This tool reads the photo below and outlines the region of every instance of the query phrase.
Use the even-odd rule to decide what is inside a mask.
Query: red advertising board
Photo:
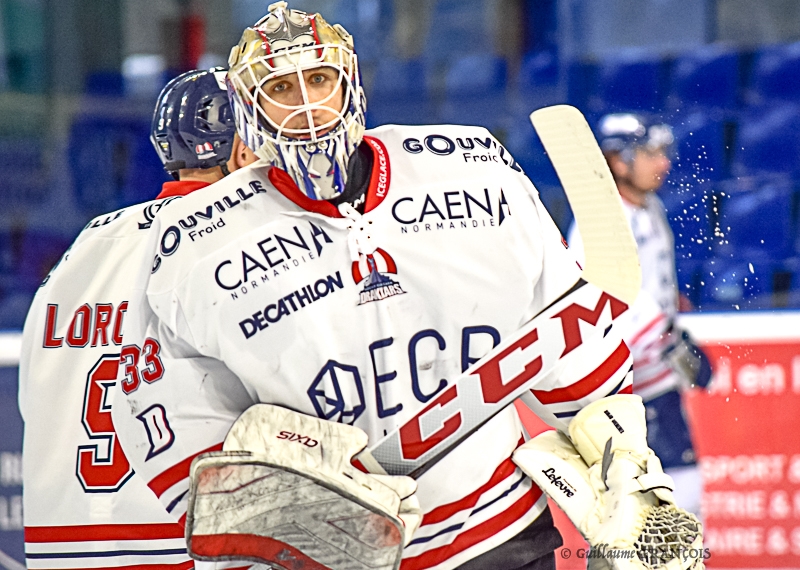
[[[684,322],[712,359],[715,376],[709,392],[695,391],[686,395],[686,403],[704,483],[702,506],[705,526],[705,545],[712,555],[705,563],[710,568],[800,568],[800,315],[793,313],[759,314],[750,315],[696,315]]]

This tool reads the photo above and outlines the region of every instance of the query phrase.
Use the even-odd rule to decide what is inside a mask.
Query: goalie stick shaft
[[[456,379],[413,418],[369,448],[358,457],[370,471],[418,477],[488,421],[558,367],[561,359],[583,342],[579,320],[603,330],[634,301],[640,288],[641,278],[636,248],[616,187],[605,160],[583,115],[575,108],[563,105],[537,110],[530,117],[561,180],[584,240],[586,257],[583,279]]]

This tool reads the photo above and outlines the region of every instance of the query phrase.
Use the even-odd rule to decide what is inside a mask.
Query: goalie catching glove
[[[419,506],[415,496],[416,482],[408,477],[366,474],[352,466],[351,459],[366,447],[368,438],[365,432],[355,427],[319,419],[276,406],[259,404],[250,408],[238,418],[225,439],[223,451],[204,454],[195,459],[191,468],[191,484],[186,527],[188,549],[191,556],[200,560],[250,560],[289,570],[311,570],[331,568],[337,570],[386,570],[399,568],[403,546],[409,542],[421,519]]]
[[[566,514],[593,548],[601,552],[607,564],[618,570],[703,569],[702,525],[694,515],[676,507],[672,496],[673,482],[662,470],[660,461],[646,443],[645,409],[639,396],[622,394],[603,398],[583,408],[569,424],[570,439],[558,431],[548,431],[533,438],[515,451],[512,459]]]

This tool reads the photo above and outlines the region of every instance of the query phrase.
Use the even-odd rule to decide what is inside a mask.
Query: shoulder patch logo
[[[359,305],[375,301],[379,301],[394,296],[405,293],[398,281],[389,276],[397,274],[397,267],[392,257],[383,249],[377,248],[374,253],[366,255],[360,255],[360,259],[352,263],[352,274],[354,281],[357,285],[363,283],[363,287],[360,292]]]

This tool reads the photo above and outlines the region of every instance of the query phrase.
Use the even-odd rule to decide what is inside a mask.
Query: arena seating
[[[431,87],[429,72],[430,67],[423,59],[401,60],[391,58],[380,61],[376,67],[368,100],[367,113],[368,127],[386,124],[430,124],[436,122],[436,103]]]
[[[151,145],[149,138],[150,120],[110,117],[80,117],[73,123],[70,135],[69,160],[78,203],[92,216],[118,209],[125,206],[150,200],[157,194],[163,181],[168,180],[161,164]],[[110,161],[98,160],[98,157],[111,157]]]
[[[751,75],[748,79],[746,88],[747,98],[751,104],[762,104],[783,101],[800,102],[800,42],[788,44],[782,44],[765,47],[755,52]]]
[[[738,127],[731,169],[731,174],[737,177],[775,172],[779,172],[794,175],[800,173],[800,105],[791,103],[745,108],[742,112]]]
[[[454,59],[446,70],[444,89],[445,99],[440,110],[439,119],[444,123],[483,125],[491,130],[503,129],[505,125],[506,91],[508,84],[507,60],[490,54],[471,54]]]
[[[746,178],[729,181],[721,186],[717,196],[717,204],[719,208],[718,224],[720,235],[715,246],[715,253],[720,256],[730,256],[746,259],[756,258],[778,260],[786,258],[793,254],[794,236],[793,204],[794,190],[792,181],[789,177],[771,175],[766,177]]]
[[[624,50],[603,60],[599,65],[597,94],[600,107],[599,112],[608,112],[624,110],[637,110],[650,113],[662,111],[667,89],[666,61],[651,51],[636,48]]]
[[[773,306],[771,295],[773,288],[773,277],[776,265],[774,261],[757,259],[750,261],[720,257],[705,261],[703,265],[702,276],[700,282],[700,292],[697,298],[697,308],[702,311],[715,310],[725,311],[769,308]]]
[[[709,109],[696,108],[693,112],[677,113],[665,119],[673,126],[673,133],[675,137],[673,163],[673,168],[670,177],[673,186],[694,185],[710,180],[714,181],[725,179],[728,175],[730,157],[728,148],[729,122],[722,119],[715,113]]]
[[[782,44],[746,51],[726,45],[709,45],[679,53],[658,54],[646,49],[626,49],[597,58],[567,60],[555,49],[541,46],[517,60],[499,56],[484,36],[468,38],[472,19],[485,5],[478,0],[436,2],[436,17],[448,25],[430,28],[422,40],[427,47],[419,57],[405,59],[374,48],[363,54],[368,126],[387,124],[467,123],[486,126],[499,138],[533,180],[560,228],[566,231],[572,216],[557,177],[527,117],[537,107],[568,102],[580,108],[592,125],[605,112],[630,110],[660,116],[673,125],[675,139],[672,174],[661,192],[676,239],[676,261],[681,290],[702,308],[723,306],[728,285],[740,277],[742,290],[760,300],[746,303],[746,307],[800,304],[800,237],[797,184],[800,179],[800,43]],[[69,139],[58,181],[73,195],[75,206],[63,215],[76,217],[62,234],[36,235],[30,243],[49,241],[64,249],[73,235],[91,216],[148,199],[166,178],[148,141],[149,117],[146,113],[103,114],[79,112],[69,129]],[[40,136],[27,139],[0,138],[0,157],[8,166],[3,199],[19,206],[36,202],[54,181],[42,159],[45,145]],[[0,329],[16,317],[1,308],[17,293],[28,296],[33,273],[9,266],[0,285]],[[87,95],[125,103],[116,76],[102,73],[86,77]],[[10,232],[0,235],[0,267],[8,256]],[[745,287],[742,263],[747,269],[754,258],[760,260]],[[361,47],[381,43],[364,36]],[[730,274],[724,284],[719,281],[723,266]],[[708,273],[715,266],[715,278]]]
[[[697,108],[706,109],[721,109],[727,111],[734,111],[739,104],[740,94],[740,53],[730,46],[713,44],[678,55],[672,63],[669,100],[670,107],[684,111]]]

